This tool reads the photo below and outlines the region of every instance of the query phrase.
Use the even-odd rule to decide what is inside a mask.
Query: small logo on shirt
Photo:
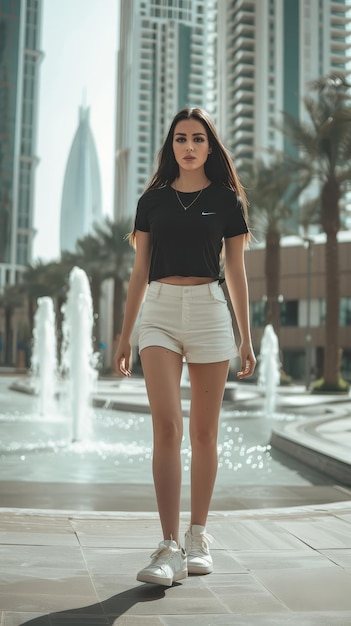
[[[204,216],[211,215],[216,215],[216,213],[214,212],[206,212],[202,211],[202,215]]]

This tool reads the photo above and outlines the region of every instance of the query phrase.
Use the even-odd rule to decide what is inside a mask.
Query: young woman
[[[239,350],[241,369],[237,375],[239,379],[252,375],[256,362],[250,337],[248,293],[243,251],[249,238],[245,195],[232,161],[207,113],[199,108],[181,110],[174,118],[159,156],[157,171],[138,203],[134,230],[130,238],[136,249],[135,262],[128,289],[124,323],[119,344],[114,358],[116,368],[125,376],[130,376],[131,334],[147,288],[140,322],[139,349],[152,416],[154,440],[153,457],[153,476],[163,537],[148,566],[138,573],[137,580],[170,586],[190,573],[206,574],[214,570],[208,544],[211,538],[206,532],[206,523],[217,470],[217,438],[219,414],[231,359],[237,355],[229,310],[220,284],[223,280],[220,268],[223,243],[225,278],[237,321],[241,340]],[[191,389],[190,434],[192,452],[191,469],[191,522],[185,537],[185,550],[179,544],[179,524],[181,481],[181,460],[180,453],[183,431],[180,386],[183,358],[187,360]]]

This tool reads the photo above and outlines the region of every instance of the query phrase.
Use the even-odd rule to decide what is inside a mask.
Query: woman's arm
[[[130,376],[131,372],[130,368],[131,352],[130,338],[144,297],[145,291],[147,287],[151,255],[151,240],[150,233],[140,231],[136,231],[136,253],[133,268],[128,287],[123,325],[120,340],[114,358],[114,362],[115,368],[121,372],[124,376]]]
[[[239,378],[244,378],[252,375],[256,364],[256,359],[253,351],[251,337],[249,315],[249,306],[248,289],[244,258],[245,240],[243,235],[239,235],[225,239],[225,277],[229,293],[235,314],[240,334],[241,340],[239,351],[239,355],[241,359],[241,371],[237,374]]]

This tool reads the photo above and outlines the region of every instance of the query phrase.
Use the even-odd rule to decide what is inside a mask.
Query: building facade
[[[215,75],[214,53],[215,19],[215,0],[120,0],[120,43],[118,59],[115,174],[115,219],[125,219],[135,214],[136,203],[153,171],[155,163],[155,157],[163,142],[169,125],[176,112],[185,106],[201,106],[213,115],[216,107],[214,95]]]
[[[60,236],[60,245],[61,251],[75,252],[77,240],[92,232],[94,223],[102,222],[102,200],[100,172],[97,153],[94,139],[89,122],[89,108],[82,106],[79,110],[79,124],[72,143],[65,171],[61,205]]]
[[[0,293],[6,286],[17,283],[24,266],[32,260],[33,222],[33,210],[35,175],[38,159],[36,154],[39,69],[42,56],[40,49],[42,4],[42,0],[0,0],[0,7]]]
[[[303,102],[309,83],[334,71],[346,73],[351,54],[349,35],[351,18],[349,1],[343,0],[219,0],[218,5],[218,47],[217,62],[219,111],[218,116],[219,129],[234,157],[239,170],[245,161],[252,161],[259,156],[264,158],[271,149],[289,151],[291,148],[277,126],[283,110],[298,119],[303,119],[306,114]]]
[[[281,359],[284,370],[296,381],[305,381],[307,377],[311,380],[320,378],[323,374],[326,305],[325,298],[325,235],[321,234],[311,239],[308,247],[297,237],[283,238],[281,242],[281,255],[280,278],[281,292],[279,341],[281,349]],[[342,351],[341,370],[343,377],[351,383],[351,263],[351,235],[349,231],[339,232],[340,304],[339,338]],[[250,294],[251,323],[254,348],[258,355],[265,323],[266,288],[265,269],[265,248],[261,246],[246,252],[246,263]],[[309,361],[308,372],[305,370]]]
[[[303,101],[311,82],[334,72],[348,75],[350,66],[351,52],[350,38],[351,4],[346,0],[222,0],[217,3],[218,11],[217,75],[218,79],[218,126],[239,170],[257,158],[268,160],[273,150],[290,153],[294,150],[279,128],[284,111],[300,121],[309,120]],[[284,237],[281,252],[281,323],[279,334],[283,367],[293,379],[302,381],[320,377],[323,370],[325,323],[324,235],[316,235],[308,251],[297,237],[293,243]],[[342,373],[350,382],[351,376],[351,337],[350,258],[351,248],[349,233],[339,232],[340,265],[340,342],[343,350]],[[253,341],[258,354],[265,324],[266,292],[264,269],[265,249],[261,244],[247,253],[246,258],[250,291]],[[317,181],[299,198],[301,202],[318,194]],[[288,225],[298,233],[298,220],[295,216]]]

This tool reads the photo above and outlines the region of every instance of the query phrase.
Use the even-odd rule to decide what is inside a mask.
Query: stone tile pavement
[[[206,576],[192,576],[170,588],[139,583],[135,579],[136,571],[144,565],[160,539],[158,516],[154,513],[88,513],[0,509],[0,626],[86,626],[90,625],[149,626],[179,626],[288,625],[349,626],[351,622],[351,501],[325,505],[232,512],[211,512],[207,528],[216,540],[212,543],[215,572]],[[182,530],[187,529],[187,516],[182,514]]]

